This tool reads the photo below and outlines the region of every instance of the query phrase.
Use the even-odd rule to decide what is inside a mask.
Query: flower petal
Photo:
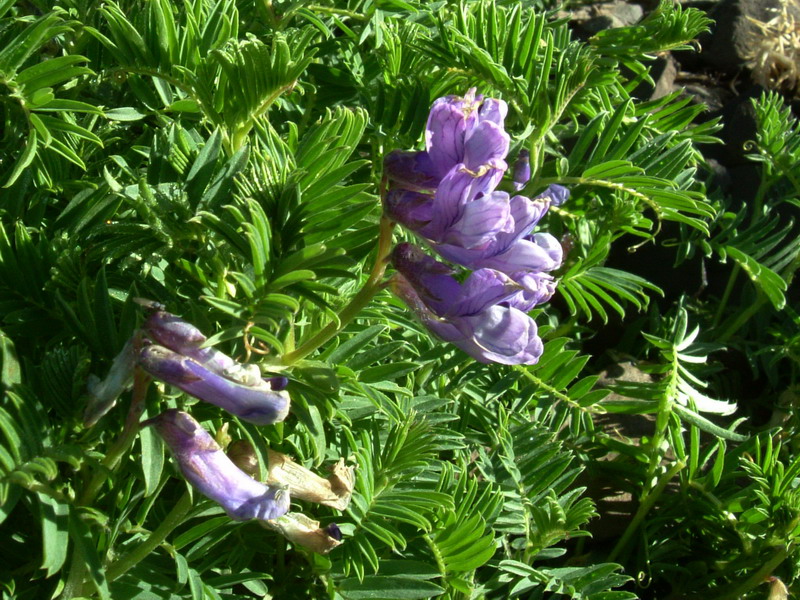
[[[385,214],[392,220],[400,224],[413,232],[417,232],[432,220],[434,201],[433,196],[403,189],[391,189],[386,195],[384,202]]]
[[[452,269],[428,256],[414,245],[407,243],[401,243],[396,246],[392,253],[392,263],[397,270],[416,291],[424,304],[436,313],[440,315],[447,311],[454,298],[460,294],[460,285],[452,276]]]
[[[483,121],[490,121],[502,127],[504,123],[504,120],[508,112],[508,106],[506,102],[500,99],[488,98],[482,102],[478,112],[479,114],[479,118]]]
[[[150,345],[143,349],[139,357],[139,365],[154,377],[173,385],[187,393],[209,403],[216,405],[246,421],[259,425],[264,425],[283,421],[289,413],[290,399],[287,392],[274,390],[269,382],[262,380],[258,386],[244,385],[218,375],[191,359],[158,345]]]
[[[448,318],[454,316],[468,316],[477,314],[487,309],[493,305],[506,300],[520,292],[520,285],[503,273],[490,269],[481,269],[471,273],[462,285],[458,296],[454,298],[451,307],[443,317]]]
[[[510,209],[508,194],[504,192],[494,192],[469,202],[464,206],[461,216],[445,233],[443,242],[467,248],[473,248],[491,243],[500,232],[513,232],[514,222]]]
[[[405,189],[413,191],[431,191],[435,189],[441,178],[436,175],[436,171],[430,157],[427,152],[411,152],[395,150],[388,154],[384,159],[384,173],[390,180]]]
[[[495,306],[469,319],[472,330],[471,340],[480,351],[481,357],[488,361],[504,364],[532,364],[537,362],[543,351],[543,345],[537,333],[537,327],[533,319],[521,311],[511,307]],[[464,350],[475,356],[471,351]]]
[[[536,236],[547,236],[533,241],[525,239],[518,241],[507,250],[499,255],[484,258],[474,261],[474,266],[495,269],[505,273],[512,273],[522,271],[546,272],[558,268],[561,263],[561,253],[556,251],[549,242],[549,238],[556,239],[548,234],[536,234]],[[539,239],[547,241],[547,245],[543,246],[539,244]]]
[[[426,128],[426,147],[433,168],[433,172],[437,177],[442,178],[457,164],[463,162],[464,152],[464,138],[467,126],[464,114],[461,107],[462,102],[453,101],[452,97],[436,99],[432,106]]]
[[[502,126],[490,121],[483,121],[470,131],[467,132],[465,137],[463,161],[470,170],[475,170],[495,159],[504,159],[508,152],[510,140],[509,135],[503,130]]]
[[[171,450],[180,470],[189,483],[201,493],[221,505],[228,515],[234,520],[273,519],[287,513],[291,499],[286,491],[259,483],[235,466],[205,429],[187,413],[171,409],[144,423],[153,426]]]

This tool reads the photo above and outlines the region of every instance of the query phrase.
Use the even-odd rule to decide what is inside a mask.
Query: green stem
[[[719,305],[715,314],[711,327],[714,328],[718,326],[721,320],[725,308],[726,308],[735,284],[737,278],[740,271],[740,267],[738,263],[736,263],[731,272],[725,289]]]
[[[724,343],[738,331],[743,326],[749,321],[752,316],[759,311],[766,301],[765,296],[759,292],[757,298],[743,310],[739,312],[735,320],[727,327],[723,333],[718,336],[717,341],[720,343]]]
[[[134,375],[134,381],[131,404],[122,433],[106,455],[99,468],[95,470],[94,474],[78,499],[77,506],[91,506],[110,472],[114,470],[131,447],[139,430],[139,420],[144,410],[144,401],[150,377],[138,368]],[[82,589],[86,571],[86,564],[77,546],[73,544],[73,555],[67,581],[59,600],[71,600],[74,596],[82,596]]]
[[[149,378],[143,371],[137,369],[135,374],[131,404],[123,431],[121,435],[107,453],[99,468],[95,472],[90,482],[84,490],[79,499],[78,505],[90,506],[106,479],[109,472],[114,470],[132,446],[139,430],[139,420],[144,410],[144,400]]]
[[[156,530],[141,544],[127,555],[109,565],[106,572],[106,578],[109,583],[121,576],[140,562],[159,546],[174,529],[183,523],[192,506],[192,500],[190,495],[187,491],[174,506]]]
[[[387,260],[391,247],[393,222],[382,216],[377,253],[373,269],[367,281],[360,291],[355,295],[348,305],[343,308],[338,315],[338,320],[330,322],[323,329],[300,345],[297,349],[284,355],[281,360],[283,365],[289,366],[304,358],[334,337],[348,324],[353,320],[383,286],[382,281],[387,264]]]
[[[242,124],[237,127],[232,136],[227,141],[228,151],[231,156],[241,149],[247,141],[249,134],[255,123],[268,109],[275,100],[285,92],[291,89],[296,85],[296,80],[292,82],[280,87],[267,97],[256,109],[252,111],[250,118]]]
[[[353,11],[342,9],[317,5],[308,5],[305,9],[315,12],[346,17],[361,21],[368,21],[369,17]]]
[[[648,196],[634,189],[613,181],[581,177],[569,176],[564,177],[542,178],[535,181],[537,186],[557,184],[587,185],[606,188],[621,191],[640,200],[650,207],[656,215],[656,230],[653,234],[653,238],[659,233],[661,228],[662,214],[660,206]],[[525,188],[517,193],[526,193]]]
[[[731,600],[742,597],[747,593],[766,582],[767,577],[789,556],[789,549],[784,546],[777,549],[773,555],[763,564],[761,568],[752,575],[740,583],[735,583],[725,587],[720,595],[715,597],[715,600]]]
[[[616,558],[627,545],[631,538],[663,492],[670,481],[687,465],[682,461],[678,461],[661,477],[655,487],[648,493],[643,498],[633,518],[615,546],[608,558],[608,562],[613,562]]]
[[[736,333],[739,329],[747,323],[751,317],[755,315],[767,301],[766,295],[759,291],[756,299],[745,309],[738,313],[736,318],[718,338],[718,341],[723,343]],[[779,275],[785,280],[787,287],[791,286],[797,269],[800,268],[800,256],[797,256]]]
[[[601,414],[606,411],[601,406],[593,405],[585,407],[576,402],[566,394],[553,387],[529,371],[523,365],[515,365],[514,368],[533,383],[540,387],[560,400],[581,411]]]
[[[83,596],[82,592],[83,582],[86,571],[86,566],[83,555],[78,546],[73,544],[73,553],[68,577],[59,599],[62,600],[70,600],[75,597]]]

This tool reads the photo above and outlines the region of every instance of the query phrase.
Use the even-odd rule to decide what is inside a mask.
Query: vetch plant
[[[554,19],[548,2],[516,3],[497,0],[342,2],[0,0],[0,112],[6,125],[0,144],[0,430],[0,599],[277,598],[490,600],[551,595],[585,600],[688,597],[753,598],[794,586],[798,549],[798,404],[800,339],[794,303],[800,237],[790,215],[797,203],[798,128],[787,103],[774,93],[754,101],[757,130],[747,148],[761,179],[752,199],[740,185],[729,194],[707,175],[704,154],[720,124],[678,91],[654,100],[637,98],[655,57],[689,45],[710,23],[700,11],[664,1],[637,24],[576,40],[567,19]]]

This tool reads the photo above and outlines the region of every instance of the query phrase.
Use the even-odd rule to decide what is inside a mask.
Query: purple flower
[[[159,345],[149,345],[142,350],[139,357],[139,365],[154,377],[177,387],[189,394],[212,404],[219,406],[232,414],[258,425],[264,425],[283,421],[288,414],[290,402],[289,394],[282,390],[286,382],[285,378],[277,377],[269,381],[259,378],[255,385],[246,385],[219,375],[192,359]]]
[[[426,150],[421,152],[394,151],[385,158],[385,173],[398,186],[411,191],[433,190],[456,165],[465,165],[470,171],[477,171],[486,164],[503,171],[507,168],[504,159],[508,151],[510,138],[502,128],[507,111],[506,102],[477,95],[473,87],[464,97],[452,96],[436,99],[431,109],[426,128]]]
[[[529,181],[531,176],[530,159],[530,152],[523,148],[519,153],[518,158],[514,165],[513,174],[513,186],[515,191],[518,191],[524,188]]]
[[[500,271],[510,276],[525,288],[526,308],[521,304],[518,308],[529,310],[534,306],[533,301],[544,302],[551,297],[555,287],[551,277],[545,274],[559,267],[563,257],[560,243],[551,235],[544,233],[530,233],[551,206],[561,204],[570,194],[563,186],[551,185],[545,192],[533,199],[518,195],[511,197],[504,192],[492,191],[498,174],[491,169],[478,176],[457,168],[446,176],[433,196],[412,191],[392,190],[386,196],[386,211],[389,216],[426,240],[431,247],[445,259],[472,269],[488,268]]]
[[[287,513],[290,503],[289,493],[284,490],[260,483],[236,467],[210,435],[189,414],[171,409],[142,424],[152,425],[170,449],[183,475],[192,486],[205,496],[218,503],[232,519],[240,521],[255,519],[268,520],[277,518]]]
[[[243,365],[213,347],[201,347],[207,340],[206,336],[192,324],[172,314],[162,310],[155,310],[144,323],[143,328],[149,337],[157,343],[199,363],[214,373],[237,382],[247,385],[258,385],[261,380],[261,373],[257,365]]]
[[[433,243],[446,243],[471,248],[479,247],[489,243],[497,233],[514,231],[508,193],[493,191],[503,174],[501,170],[489,166],[477,172],[469,171],[464,164],[458,164],[444,177],[434,195],[399,189],[390,190],[386,197],[385,208],[388,216]]]
[[[543,350],[542,340],[538,337],[536,323],[517,306],[525,304],[520,285],[503,273],[490,269],[480,269],[472,273],[462,284],[452,277],[452,271],[445,265],[426,255],[411,244],[398,244],[393,253],[393,263],[398,272],[392,279],[392,291],[403,300],[430,331],[445,341],[452,343],[479,361],[507,364],[531,364],[537,362]]]

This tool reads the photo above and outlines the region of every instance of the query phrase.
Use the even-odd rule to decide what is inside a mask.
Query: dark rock
[[[693,103],[698,104],[702,104],[707,107],[706,112],[711,116],[716,116],[722,111],[729,100],[734,97],[730,90],[711,81],[698,78],[692,78],[687,80],[679,81],[677,86],[683,88],[683,94],[691,97]]]
[[[705,167],[710,176],[709,184],[711,188],[718,188],[724,193],[728,193],[731,187],[732,179],[729,169],[728,169],[717,160],[713,158],[708,158],[705,162]]]
[[[652,100],[658,99],[670,94],[673,90],[675,81],[678,74],[678,64],[670,54],[663,57],[659,57],[657,67],[652,70],[651,74],[655,82],[655,86],[650,98]]]
[[[655,85],[645,82],[639,84],[632,93],[633,97],[643,100],[652,100],[660,98],[667,95],[673,91],[675,80],[678,74],[678,65],[674,58],[669,54],[665,54],[657,57],[650,65],[650,73]]]
[[[563,13],[558,16],[566,16],[585,32],[593,34],[606,29],[622,27],[633,25],[640,21],[643,15],[643,8],[639,5],[626,2],[622,0],[616,0],[608,3],[598,3],[580,7],[568,13]]]
[[[748,142],[755,140],[757,127],[756,115],[752,100],[761,96],[765,90],[759,86],[751,86],[746,92],[727,103],[722,113],[724,126],[719,136],[723,141],[727,156],[722,161],[729,166],[743,164],[752,164],[749,160],[745,158],[746,154],[752,153],[752,149],[748,150],[745,146]]]

